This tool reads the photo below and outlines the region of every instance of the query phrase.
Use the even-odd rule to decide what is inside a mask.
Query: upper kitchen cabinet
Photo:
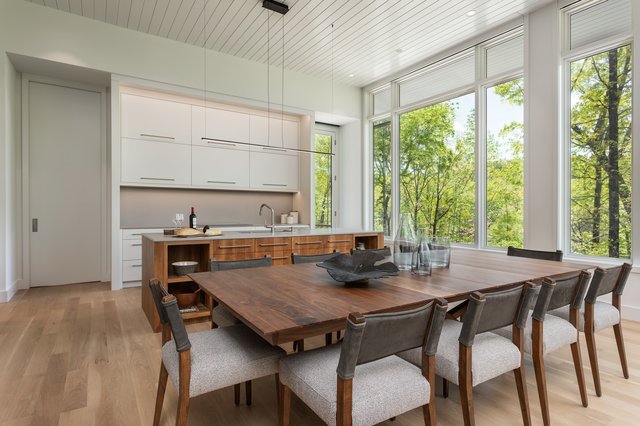
[[[275,117],[267,117],[255,115],[250,115],[250,135],[251,143],[267,146],[272,149],[274,153],[276,149],[283,153],[298,154],[294,151],[286,151],[286,149],[299,149],[299,122],[285,118]],[[261,151],[263,147],[252,147],[252,150]]]
[[[191,144],[191,106],[185,103],[158,99],[122,93],[121,98],[121,136],[127,138],[186,144]]]
[[[162,186],[191,185],[191,146],[182,144],[151,141],[123,138],[121,148],[121,180],[124,185],[128,184]]]
[[[297,156],[285,155],[269,152],[251,152],[250,157],[251,172],[250,177],[251,187],[257,190],[297,192],[299,188],[299,164]]]
[[[250,143],[250,115],[248,114],[213,108],[205,108],[197,106],[192,106],[192,144],[197,145],[208,146],[208,141],[201,139],[204,137],[217,140],[235,142]]]

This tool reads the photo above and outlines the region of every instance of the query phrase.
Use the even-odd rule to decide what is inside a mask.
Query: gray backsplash
[[[293,199],[293,194],[283,193],[178,189],[121,187],[121,228],[171,227],[176,213],[184,213],[187,226],[191,206],[195,207],[199,226],[210,224],[263,224],[266,217],[270,221],[268,210],[264,210],[262,218],[258,213],[261,204],[266,203],[275,209],[277,224],[281,213],[292,211]],[[304,218],[300,218],[300,222],[309,223]]]

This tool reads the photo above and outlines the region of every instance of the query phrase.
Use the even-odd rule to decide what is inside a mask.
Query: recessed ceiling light
[[[467,12],[466,15],[470,17],[476,15],[477,11],[476,13],[476,10],[471,10]]]
[[[349,74],[348,76],[349,78],[353,78],[354,76],[354,74]]]

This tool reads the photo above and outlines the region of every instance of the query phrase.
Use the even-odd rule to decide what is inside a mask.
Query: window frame
[[[339,159],[338,156],[338,136],[340,127],[316,123],[313,134],[313,142],[315,150],[315,144],[316,134],[326,135],[331,137],[331,147],[333,155],[331,157],[331,228],[338,227],[340,223],[339,205],[338,170]],[[312,211],[312,227],[316,227],[315,220],[315,191],[316,187],[315,182],[315,156],[320,154],[312,154],[311,167],[312,197],[311,196],[313,208]]]
[[[565,258],[586,262],[596,262],[605,264],[623,261],[628,261],[635,265],[640,264],[640,216],[637,212],[636,207],[640,202],[640,197],[632,186],[631,194],[632,214],[631,223],[631,252],[629,258],[614,258],[602,256],[593,256],[571,252],[571,98],[571,63],[586,58],[628,45],[631,49],[633,57],[632,66],[632,123],[636,123],[636,85],[635,78],[637,60],[633,32],[606,38],[574,49],[570,49],[570,21],[571,15],[602,2],[602,0],[594,0],[561,10],[561,60],[560,104],[561,108],[560,131],[560,147],[559,196],[560,216],[558,245],[565,254]],[[632,184],[638,182],[637,177],[640,166],[640,142],[636,136],[637,123],[632,130]]]

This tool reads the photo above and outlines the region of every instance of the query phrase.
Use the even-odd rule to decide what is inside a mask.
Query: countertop
[[[204,237],[193,237],[185,238],[161,234],[157,233],[143,234],[143,238],[147,238],[153,242],[167,242],[190,241],[241,239],[254,238],[289,237],[298,236],[319,236],[330,235],[353,234],[378,234],[382,231],[376,231],[359,229],[339,228],[307,228],[295,229],[291,231],[279,231],[273,232],[267,231],[223,231],[223,235]]]

